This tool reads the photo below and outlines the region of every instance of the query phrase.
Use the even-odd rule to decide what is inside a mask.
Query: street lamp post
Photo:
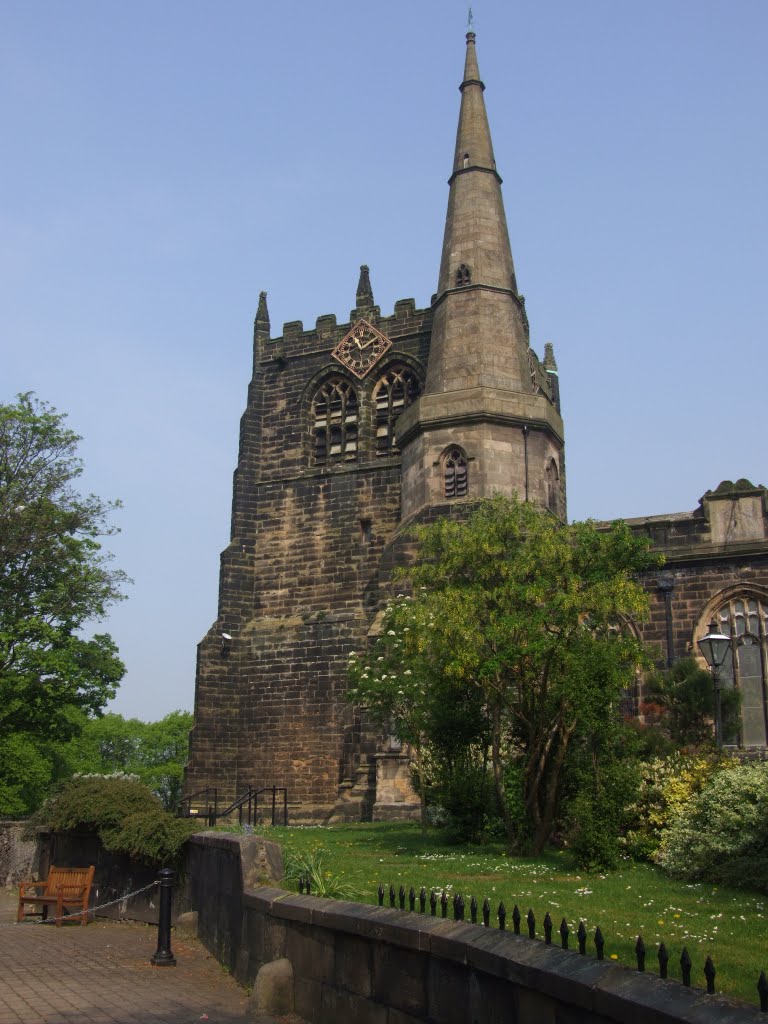
[[[712,673],[715,701],[715,735],[717,746],[723,747],[722,727],[720,670],[726,658],[731,641],[729,637],[720,632],[716,622],[712,621],[709,625],[707,634],[698,641],[698,645]]]

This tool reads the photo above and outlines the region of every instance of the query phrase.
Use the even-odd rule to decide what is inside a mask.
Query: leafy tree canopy
[[[15,404],[0,405],[0,739],[23,732],[33,737],[65,738],[77,732],[79,718],[74,712],[97,713],[113,695],[125,670],[113,641],[107,633],[84,637],[82,631],[86,622],[103,617],[108,606],[122,597],[121,589],[128,579],[110,564],[111,556],[103,551],[98,538],[114,532],[106,520],[119,503],[79,494],[74,485],[84,469],[76,451],[80,438],[65,426],[65,416],[30,394],[20,394]]]
[[[417,529],[418,552],[414,563],[402,572],[412,593],[395,598],[385,613],[382,634],[369,652],[351,660],[351,699],[383,720],[390,716],[404,741],[438,739],[433,730],[440,707],[467,705],[470,730],[486,730],[497,797],[511,848],[520,848],[530,840],[535,851],[541,850],[551,835],[558,808],[562,770],[574,735],[591,735],[615,719],[622,690],[630,684],[645,652],[632,630],[621,625],[646,614],[648,600],[635,574],[660,562],[646,543],[620,522],[605,530],[589,522],[565,526],[531,504],[498,496],[480,503],[465,520],[445,519]],[[511,799],[504,783],[512,764],[521,790]]]
[[[189,745],[189,733],[193,723],[193,714],[178,709],[157,722],[145,722],[138,719],[126,719],[118,714],[107,714],[87,721],[80,736],[67,745],[66,755],[71,771],[87,773],[109,774],[119,772],[135,775],[159,797],[166,809],[175,810],[180,799],[183,776]]]

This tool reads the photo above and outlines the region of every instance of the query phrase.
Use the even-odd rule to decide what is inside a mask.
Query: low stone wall
[[[247,837],[202,833],[191,838],[189,863],[191,904],[198,913],[199,935],[208,948],[242,985],[253,985],[261,967],[285,957],[293,968],[295,1011],[314,1024],[469,1024],[677,1024],[745,1024],[766,1019],[759,1012],[684,986],[497,930],[385,908],[297,895],[257,883],[277,868],[278,849],[263,839],[257,853],[250,850]]]
[[[23,880],[31,877],[35,847],[35,842],[22,839],[22,834],[27,823],[23,821],[0,821],[0,886],[7,887],[15,887]]]

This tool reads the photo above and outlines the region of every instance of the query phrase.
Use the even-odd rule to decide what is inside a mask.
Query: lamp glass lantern
[[[730,637],[722,633],[715,622],[710,622],[708,629],[708,633],[698,641],[698,645],[709,667],[714,670],[719,670],[725,661],[731,641]]]
[[[713,621],[709,625],[707,634],[698,641],[698,645],[711,671],[713,682],[715,701],[715,738],[718,747],[722,747],[723,737],[721,702],[720,671],[728,652],[731,642],[731,638],[719,631],[717,623]]]

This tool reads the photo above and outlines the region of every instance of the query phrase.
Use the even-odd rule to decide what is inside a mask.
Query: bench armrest
[[[39,895],[46,895],[48,888],[48,881],[37,881],[37,882],[28,880],[21,882],[19,892],[20,898],[29,891],[39,889],[43,891]]]

